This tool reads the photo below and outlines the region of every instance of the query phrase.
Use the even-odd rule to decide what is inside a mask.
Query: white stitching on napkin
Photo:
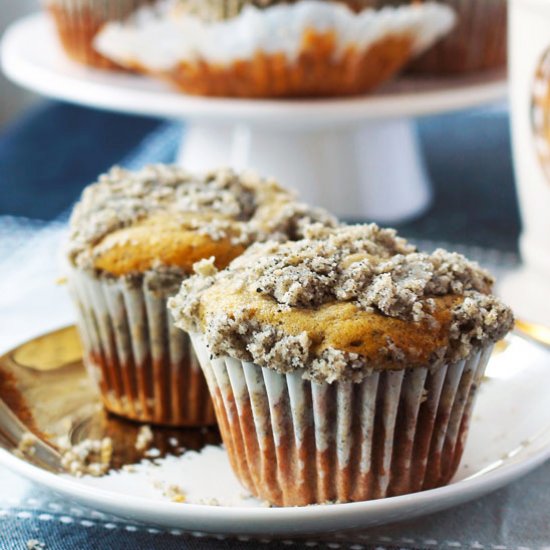
[[[80,525],[81,525],[85,527],[93,527],[95,524],[96,523],[89,520],[82,520],[81,522],[80,520]]]
[[[69,516],[61,516],[59,519],[60,522],[66,524],[70,524],[74,523],[74,519]]]

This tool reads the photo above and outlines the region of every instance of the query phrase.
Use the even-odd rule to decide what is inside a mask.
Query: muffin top
[[[312,221],[334,226],[335,220],[323,210],[311,208],[295,201],[295,196],[272,180],[262,179],[251,173],[238,174],[228,169],[221,169],[201,175],[193,174],[178,166],[154,165],[135,172],[116,167],[84,190],[81,200],[75,207],[70,223],[69,258],[74,266],[114,276],[137,274],[160,268],[176,268],[185,274],[192,273],[194,263],[204,258],[214,257],[217,268],[224,267],[254,241],[270,239],[281,240],[302,238],[304,228]]]
[[[222,271],[217,271],[212,260],[205,260],[194,266],[197,274],[184,281],[178,295],[168,302],[178,327],[188,331],[202,333],[213,356],[230,356],[284,372],[304,368],[304,378],[330,382],[342,378],[358,381],[373,370],[430,367],[467,358],[474,350],[501,339],[512,327],[513,317],[510,309],[490,294],[493,280],[489,273],[461,255],[439,249],[431,254],[421,253],[391,230],[372,224],[331,228],[314,225],[306,229],[304,240],[284,243],[270,242],[254,245]]]
[[[142,5],[151,3],[155,0],[118,0],[111,5],[103,0],[44,0],[45,6],[56,6],[65,10],[68,15],[74,15],[75,10],[87,10],[101,15],[112,16],[128,15],[133,11],[137,9]]]

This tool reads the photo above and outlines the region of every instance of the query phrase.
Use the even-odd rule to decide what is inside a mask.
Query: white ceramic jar
[[[514,308],[518,316],[550,325],[550,0],[509,0],[509,42],[510,98],[513,151],[517,188],[523,224],[523,230],[520,240],[520,249],[524,265],[521,270],[504,280],[499,291]]]

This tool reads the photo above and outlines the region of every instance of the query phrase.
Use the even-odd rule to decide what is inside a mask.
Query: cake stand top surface
[[[96,70],[80,66],[67,59],[58,42],[52,24],[46,14],[34,14],[14,23],[6,32],[2,41],[1,60],[6,75],[19,84],[44,95],[87,106],[134,114],[230,123],[242,123],[286,127],[328,127],[336,125],[352,125],[369,120],[428,115],[475,107],[505,98],[507,91],[506,76],[503,72],[475,77],[444,79],[422,79],[400,78],[371,95],[344,99],[260,100],[193,97],[176,91],[164,83],[134,74]]]

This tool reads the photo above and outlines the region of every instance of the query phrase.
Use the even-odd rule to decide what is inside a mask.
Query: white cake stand
[[[368,218],[386,222],[402,220],[421,213],[430,203],[431,192],[420,155],[412,117],[470,108],[505,98],[507,89],[505,74],[501,73],[474,79],[430,80],[400,79],[373,95],[354,98],[323,100],[246,100],[191,97],[174,91],[163,84],[140,76],[87,69],[70,62],[62,52],[49,19],[43,15],[34,15],[17,22],[8,29],[2,42],[2,63],[5,73],[16,82],[42,94],[76,103],[116,111],[186,120],[186,135],[179,152],[179,161],[191,169],[204,170],[220,165],[254,169],[262,174],[274,176],[287,185],[296,188],[304,200],[330,208],[335,214],[351,218]]]

